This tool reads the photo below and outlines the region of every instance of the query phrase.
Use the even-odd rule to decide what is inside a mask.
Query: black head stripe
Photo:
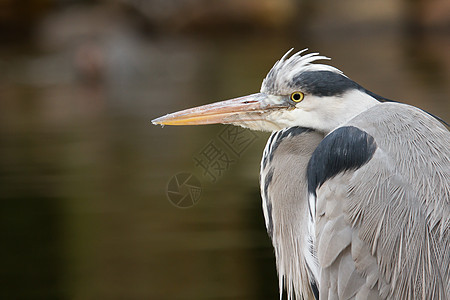
[[[368,134],[364,131],[352,126],[345,126],[337,129],[324,138],[314,152],[308,164],[307,170],[308,186],[309,193],[315,194],[316,190],[327,180],[340,173],[350,170],[354,170],[359,168],[368,162],[372,157],[377,147],[376,143],[373,137]]]
[[[321,97],[332,96],[339,96],[343,95],[347,91],[353,89],[362,89],[358,84],[342,74],[330,71],[307,71],[301,73],[294,78],[292,82],[293,88],[299,88],[306,93]]]

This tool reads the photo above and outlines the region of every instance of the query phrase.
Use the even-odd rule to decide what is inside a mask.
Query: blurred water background
[[[220,125],[197,127],[158,127],[150,124],[151,119],[176,110],[256,92],[268,70],[290,48],[317,51],[332,58],[331,63],[368,89],[386,97],[418,106],[450,121],[450,2],[443,0],[428,1],[292,0],[273,1],[139,0],[85,1],[63,0],[0,0],[0,298],[5,299],[278,299],[278,285],[272,248],[264,227],[258,185],[259,163],[268,134],[243,132],[245,146],[234,152],[222,139],[228,129]],[[199,182],[196,190],[182,185],[178,194],[193,196],[198,201],[191,208],[179,208],[168,200],[168,182],[179,172],[191,173]],[[223,169],[202,169],[199,161],[212,145],[229,158]]]

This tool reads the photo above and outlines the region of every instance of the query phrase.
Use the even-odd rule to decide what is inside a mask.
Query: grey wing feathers
[[[449,274],[450,256],[450,240],[449,231],[450,209],[449,199],[450,189],[450,134],[440,123],[416,108],[402,104],[384,103],[372,108],[353,119],[346,126],[354,126],[366,132],[375,139],[377,149],[369,161],[356,170],[347,170],[326,181],[317,191],[316,226],[316,243],[318,260],[321,266],[320,289],[321,299],[338,297],[342,299],[446,299],[450,298],[450,278]]]
[[[383,279],[379,275],[376,258],[371,253],[367,245],[359,238],[358,233],[351,225],[346,216],[345,200],[348,196],[347,184],[349,179],[349,174],[354,172],[349,172],[337,175],[323,184],[317,191],[316,238],[317,256],[321,271],[321,276],[319,282],[320,292],[320,299],[383,299],[379,294],[379,287],[385,288],[377,283],[383,283]]]

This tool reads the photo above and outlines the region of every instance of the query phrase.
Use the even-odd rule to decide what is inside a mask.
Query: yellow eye
[[[304,98],[304,94],[301,92],[297,92],[299,91],[292,93],[290,97],[291,100],[295,102],[299,102],[303,100]]]

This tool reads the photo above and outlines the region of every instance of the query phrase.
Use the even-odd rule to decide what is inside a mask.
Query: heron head
[[[180,111],[152,120],[153,124],[168,125],[193,125],[223,123],[237,125],[255,130],[274,131],[289,127],[298,126],[312,128],[324,132],[328,132],[370,107],[378,103],[381,98],[366,90],[343,74],[340,70],[328,65],[313,63],[318,60],[326,60],[330,58],[313,53],[302,55],[306,50],[301,51],[289,57],[292,49],[276,62],[263,81],[260,92],[254,94]]]

